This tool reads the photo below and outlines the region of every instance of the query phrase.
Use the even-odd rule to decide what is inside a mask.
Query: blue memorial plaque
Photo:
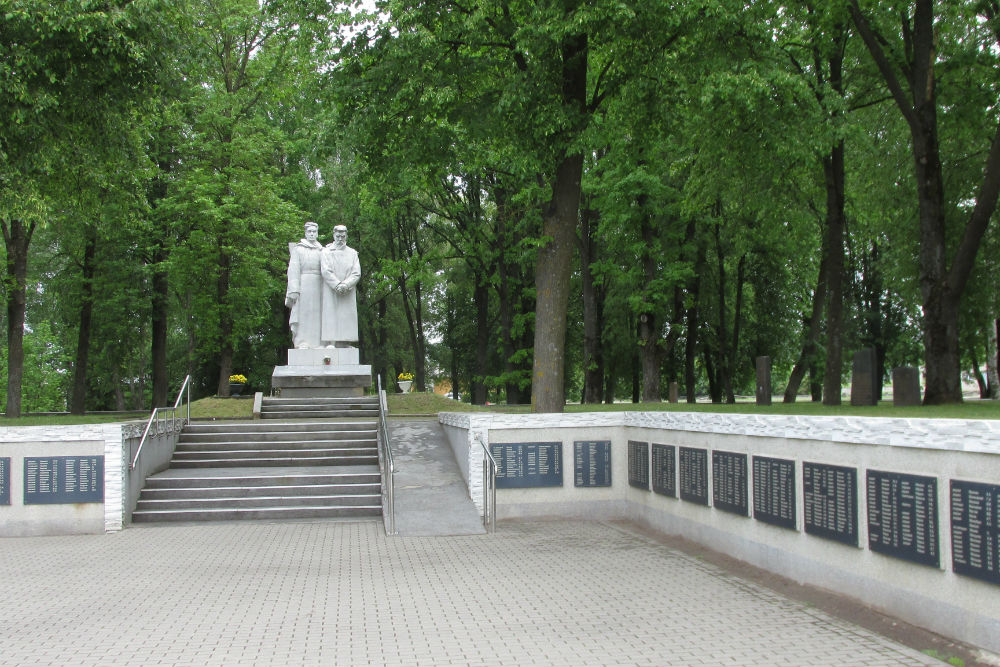
[[[951,496],[951,522],[953,570],[958,574],[977,578],[995,584],[1000,584],[1000,507],[1000,485],[952,480],[950,488]]]
[[[676,447],[672,445],[656,444],[655,442],[652,446],[652,486],[655,493],[677,498],[676,479]]]
[[[649,488],[649,443],[630,440],[628,442],[628,479],[631,486],[648,490]]]
[[[0,457],[0,505],[11,505],[10,480],[10,472],[11,458],[7,457]]]
[[[60,504],[104,502],[104,456],[84,456],[25,457],[24,462],[24,504]]]
[[[679,493],[682,500],[708,505],[708,467],[707,450],[693,448],[679,447]]]
[[[781,527],[795,529],[796,523],[795,464],[793,460],[753,456],[753,518]]]
[[[712,454],[713,504],[718,509],[748,517],[748,467],[746,454],[713,450]]]
[[[806,533],[858,547],[857,468],[803,462],[804,525]]]
[[[575,441],[574,446],[574,481],[576,487],[604,487],[611,486],[611,441]]]
[[[497,462],[498,470],[496,480],[496,488],[562,487],[562,465],[561,460],[562,442],[528,442],[526,443],[490,443],[491,453]]]
[[[869,470],[867,474],[867,497],[869,548],[873,551],[933,567],[939,567],[937,491],[937,478]]]

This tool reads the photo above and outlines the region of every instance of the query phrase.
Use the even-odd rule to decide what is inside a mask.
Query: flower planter
[[[236,397],[240,396],[243,389],[245,385],[241,383],[230,383],[229,388],[231,397]]]
[[[402,393],[410,392],[409,391],[412,384],[412,381],[403,381],[401,379],[398,383]]]

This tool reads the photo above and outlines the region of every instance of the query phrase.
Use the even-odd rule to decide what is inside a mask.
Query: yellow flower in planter
[[[229,377],[229,382],[233,384],[246,384],[247,380],[246,376],[241,374],[234,374]]]
[[[414,377],[412,373],[404,372],[398,373],[397,379],[401,381],[412,381]]]

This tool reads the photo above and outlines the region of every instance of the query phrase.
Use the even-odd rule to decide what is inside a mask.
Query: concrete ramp
[[[469,496],[468,490],[442,428],[436,418],[389,419],[388,423],[395,467],[395,508],[396,526],[400,536],[431,536],[484,534],[485,530],[479,513]]]

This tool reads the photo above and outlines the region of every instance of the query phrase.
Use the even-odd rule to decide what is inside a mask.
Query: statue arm
[[[293,303],[297,300],[300,290],[301,267],[298,252],[293,248],[291,251],[287,274],[286,305],[290,305],[289,300]]]
[[[355,288],[360,279],[361,272],[358,253],[354,251],[353,262],[349,275],[345,279],[343,283],[347,289]]]

